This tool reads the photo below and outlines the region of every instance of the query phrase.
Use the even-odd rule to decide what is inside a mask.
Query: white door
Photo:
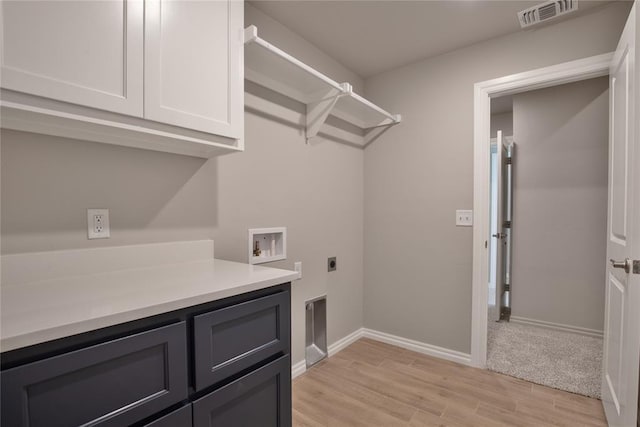
[[[602,398],[609,426],[626,427],[637,426],[639,368],[640,358],[640,275],[624,269],[625,264],[631,265],[633,260],[640,260],[640,140],[637,135],[638,118],[638,69],[635,64],[636,44],[636,5],[633,6],[610,68],[610,117],[608,223],[607,230],[607,258],[612,260],[607,266]]]
[[[142,117],[143,111],[143,0],[93,1],[46,1],[0,1],[0,31],[2,87],[8,89],[100,109]]]
[[[491,315],[493,320],[497,321],[501,319],[502,306],[504,305],[504,295],[508,281],[509,254],[507,244],[507,230],[505,227],[505,220],[510,219],[509,205],[510,201],[508,194],[509,191],[506,162],[508,158],[508,148],[505,143],[502,131],[497,131],[496,146],[496,184],[497,188],[496,197],[497,201],[496,206],[496,234],[492,235],[496,249],[496,283],[495,310]]]
[[[497,200],[496,219],[496,234],[492,235],[496,249],[496,280],[495,303],[495,310],[492,314],[494,321],[500,320],[501,301],[504,290],[504,234],[503,230],[504,214],[504,162],[506,157],[504,147],[502,131],[497,131],[496,146],[496,179],[497,191],[496,196]]]
[[[242,138],[244,110],[243,2],[236,0],[186,1],[164,0],[147,0],[145,4],[145,118],[152,120],[236,139]]]

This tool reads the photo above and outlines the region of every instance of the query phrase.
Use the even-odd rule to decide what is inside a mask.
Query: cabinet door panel
[[[284,427],[291,427],[291,370],[290,357],[286,355],[215,391],[194,402],[193,407],[193,417],[194,427],[214,427],[219,426],[232,427],[239,426]]]
[[[180,322],[175,324],[143,332],[24,365],[4,371],[0,375],[2,398],[2,425],[21,427],[39,427],[88,425],[105,427],[127,425],[140,420],[186,398],[187,390],[186,323]]]
[[[17,91],[77,104],[142,117],[143,110],[143,0],[104,1],[3,1],[0,6],[2,58],[2,87]]]
[[[287,353],[290,345],[290,295],[287,291],[275,294],[220,309],[194,317],[195,373],[195,385],[197,390],[201,390],[261,362],[266,359],[279,353]]]
[[[192,405],[186,405],[150,423],[145,425],[144,427],[192,427]]]
[[[237,139],[243,136],[243,42],[242,38],[243,6],[242,1],[232,0],[195,1],[153,0],[146,3],[145,16],[145,118],[157,121]]]

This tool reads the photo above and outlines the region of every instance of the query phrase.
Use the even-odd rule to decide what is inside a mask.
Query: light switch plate
[[[294,263],[294,269],[297,273],[298,271],[298,276],[297,280],[303,279],[302,278],[302,262],[300,261]]]
[[[456,210],[456,226],[472,226],[473,224],[473,211],[471,210]]]

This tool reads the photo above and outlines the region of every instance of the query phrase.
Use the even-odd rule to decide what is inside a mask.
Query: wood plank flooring
[[[500,427],[563,426],[607,426],[600,400],[561,391],[485,370],[473,368],[431,357],[368,339],[361,339],[330,358],[320,363],[293,381],[293,424],[298,427],[337,426],[403,426]]]

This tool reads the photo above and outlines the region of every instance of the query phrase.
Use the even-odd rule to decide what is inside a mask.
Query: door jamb
[[[472,295],[472,310],[471,365],[482,368],[486,368],[487,344],[488,293],[489,265],[488,250],[485,246],[489,239],[490,179],[490,98],[514,94],[527,91],[565,84],[602,76],[609,74],[609,66],[613,57],[613,52],[599,55],[476,83],[474,87],[474,167],[473,234]]]

